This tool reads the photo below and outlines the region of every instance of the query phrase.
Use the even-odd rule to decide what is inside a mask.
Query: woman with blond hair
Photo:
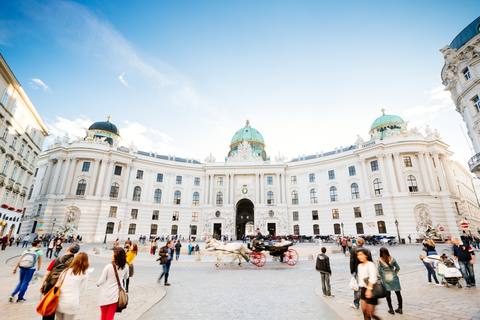
[[[74,259],[70,265],[59,278],[59,282],[63,281],[60,291],[59,298],[55,314],[57,320],[74,320],[79,306],[80,293],[85,290],[88,280],[88,275],[87,270],[89,266],[89,261],[87,253],[79,253]]]
[[[129,289],[129,285],[130,279],[134,274],[134,270],[133,261],[136,256],[138,251],[138,247],[137,244],[133,244],[132,247],[128,246],[129,250],[130,251],[126,253],[126,261],[128,265],[129,269],[129,275],[128,279],[125,280],[125,289],[128,294]]]
[[[431,239],[427,239],[429,240],[424,240],[423,244],[424,248],[423,250],[427,252],[427,256],[433,255],[437,255],[436,249],[435,248],[435,244],[433,240]]]

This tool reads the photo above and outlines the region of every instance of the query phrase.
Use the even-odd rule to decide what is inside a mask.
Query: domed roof
[[[100,122],[96,122],[91,125],[88,129],[89,130],[99,130],[109,132],[119,136],[120,134],[118,128],[114,124],[109,121],[110,119],[110,117],[109,116],[107,121]]]
[[[449,46],[453,49],[458,49],[464,45],[467,42],[479,33],[480,33],[480,17],[478,17],[460,32],[454,39]]]
[[[242,128],[236,132],[232,138],[231,143],[232,145],[238,142],[241,142],[245,140],[248,141],[256,141],[262,144],[264,144],[264,140],[262,134],[257,130],[251,127],[249,121],[247,120],[245,127]]]
[[[372,123],[371,127],[370,132],[375,129],[375,128],[384,126],[389,124],[393,124],[404,123],[404,121],[401,117],[394,115],[388,115],[384,114],[385,109],[382,109],[383,115],[379,117]]]

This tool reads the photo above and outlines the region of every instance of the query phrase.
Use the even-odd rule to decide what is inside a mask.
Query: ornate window
[[[194,192],[193,194],[192,205],[199,205],[199,192]]]
[[[319,235],[320,233],[319,225],[318,224],[314,224],[313,227],[313,234],[315,235]]]
[[[223,205],[223,194],[222,192],[218,192],[216,198],[216,204],[219,205]]]
[[[134,189],[133,193],[133,197],[132,200],[135,201],[140,201],[141,195],[141,188],[140,186],[136,186]]]
[[[473,105],[476,112],[479,113],[480,111],[480,99],[477,94],[472,100],[471,99]]]
[[[384,214],[383,212],[383,208],[382,204],[376,204],[374,205],[376,216],[380,216]]]
[[[179,221],[179,213],[178,211],[175,211],[173,212],[172,221]]]
[[[387,233],[386,226],[385,227],[385,222],[383,221],[379,221],[377,222],[378,228],[378,232],[381,233]]]
[[[109,217],[116,217],[117,211],[117,207],[115,206],[110,206],[109,215]]]
[[[315,182],[315,173],[311,173],[310,175],[309,173],[309,182],[311,183]]]
[[[375,195],[381,195],[383,190],[382,182],[381,179],[378,178],[373,181]]]
[[[178,204],[178,206],[181,202],[181,192],[177,190],[177,191],[174,192],[174,204]]]
[[[151,225],[151,229],[150,233],[151,235],[155,235],[157,234],[157,230],[158,226],[157,224],[153,224]]]
[[[171,231],[171,235],[177,235],[178,230],[178,226],[176,225],[172,225]]]
[[[293,217],[293,221],[299,221],[299,215],[298,211],[293,211],[292,213]]]
[[[110,193],[110,198],[118,198],[119,188],[119,184],[115,182],[111,184]]]
[[[298,224],[296,225],[294,225],[294,235],[300,235],[300,228]]]
[[[267,194],[267,204],[269,205],[273,205],[274,203],[274,193],[271,191],[270,190]]]
[[[409,175],[407,178],[407,185],[410,193],[411,192],[418,192],[418,188],[416,179],[413,175]]]
[[[471,77],[471,75],[468,67],[466,68],[462,71],[462,72],[465,78],[465,80],[469,80]]]
[[[354,207],[354,217],[357,218],[361,218],[362,216],[360,207]]]
[[[8,171],[8,168],[10,163],[10,159],[6,159],[5,162],[4,166],[2,170],[2,174],[6,175]]]
[[[133,223],[129,225],[128,234],[135,234],[136,230],[136,224],[133,224]]]
[[[339,219],[339,209],[332,209],[332,218],[335,219]]]
[[[357,223],[356,224],[356,228],[357,234],[364,234],[364,232],[363,223],[359,223],[361,222]]]
[[[338,195],[337,188],[334,186],[333,185],[330,189],[330,200],[333,201],[338,201]]]
[[[351,187],[351,191],[352,199],[358,199],[360,198],[359,193],[359,188],[357,183],[352,183]]]
[[[293,190],[291,194],[292,196],[292,204],[298,204],[298,192],[294,190],[294,192]]]
[[[83,180],[80,180],[77,186],[76,195],[85,195],[86,187],[87,185],[86,180],[82,179]]]
[[[114,228],[114,222],[108,222],[106,228],[106,234],[113,234]]]
[[[340,224],[336,223],[335,225],[334,223],[334,234],[340,235],[341,233],[341,228]]]
[[[403,158],[405,167],[412,167],[412,163],[411,158],[410,156],[406,156],[404,157]]]
[[[138,217],[138,209],[132,209],[131,212],[131,219],[137,219]]]
[[[161,203],[162,191],[161,189],[156,189],[154,193],[154,203]]]
[[[292,185],[296,185],[297,183],[297,177],[295,176],[291,176],[291,183]]]
[[[152,216],[152,220],[159,220],[159,210],[153,210]]]
[[[317,193],[316,189],[311,189],[310,192],[310,199],[311,203],[316,203],[318,202]]]
[[[312,220],[319,220],[318,211],[319,210],[313,210],[312,213]]]

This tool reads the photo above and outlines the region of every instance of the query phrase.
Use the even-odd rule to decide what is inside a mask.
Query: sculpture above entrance
[[[248,164],[250,164],[253,162],[262,163],[263,159],[258,154],[254,153],[250,144],[248,141],[243,141],[242,143],[238,145],[237,152],[230,155],[227,159],[227,163],[232,162],[244,162]]]

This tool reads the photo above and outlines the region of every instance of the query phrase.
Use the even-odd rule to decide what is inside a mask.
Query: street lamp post
[[[342,221],[341,225],[342,229],[342,236],[344,236],[344,225]]]
[[[399,244],[401,244],[400,235],[399,233],[398,222],[399,221],[395,220],[395,226],[396,224],[398,238]]]
[[[52,231],[51,229],[51,234],[53,234],[54,227],[56,222],[56,218],[53,219]]]
[[[189,238],[187,239],[191,240],[191,234],[192,226],[190,223],[189,228]]]
[[[105,233],[104,242],[102,243],[106,244],[107,234],[108,224],[107,224],[105,229]]]

